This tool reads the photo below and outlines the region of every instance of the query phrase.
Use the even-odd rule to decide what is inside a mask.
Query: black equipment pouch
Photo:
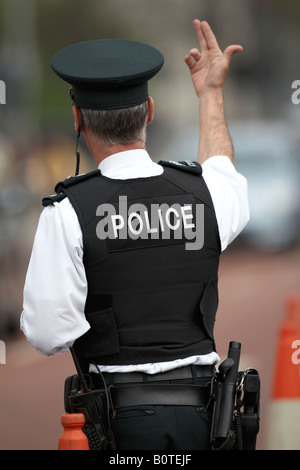
[[[259,418],[260,382],[258,371],[254,369],[248,369],[242,372],[238,372],[241,344],[237,342],[233,341],[229,344],[228,357],[220,365],[213,378],[211,386],[211,394],[209,406],[212,407],[213,412],[211,434],[211,442],[213,450],[255,450],[256,446],[256,438],[259,431]]]
[[[93,382],[90,375],[82,373],[73,351],[71,350],[78,374],[68,377],[65,382],[64,399],[65,411],[68,413],[82,413],[85,419],[85,423],[83,427],[83,432],[87,435],[90,450],[114,450],[115,446],[114,437],[110,425],[112,410],[109,390],[108,390],[104,381],[103,388],[94,390]]]
[[[238,449],[247,450],[255,450],[256,446],[256,439],[259,431],[260,413],[260,380],[258,370],[250,368],[244,371],[239,373],[240,377],[239,383],[237,385],[235,421],[237,432],[237,440],[236,444]]]
[[[115,449],[114,439],[110,427],[110,410],[109,395],[105,389],[101,390],[90,390],[87,392],[82,392],[79,386],[75,391],[74,384],[79,383],[77,374],[66,379],[65,384],[64,398],[65,404],[65,411],[68,413],[82,413],[85,419],[85,423],[83,427],[83,431],[88,438],[89,448],[91,450],[100,450]]]

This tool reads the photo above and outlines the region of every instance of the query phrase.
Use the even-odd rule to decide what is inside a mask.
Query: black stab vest
[[[167,361],[198,355],[207,354],[215,350],[213,330],[218,303],[217,279],[220,250],[220,241],[215,213],[210,195],[201,173],[201,166],[194,174],[186,167],[160,162],[165,167],[161,176],[123,180],[108,179],[97,170],[86,175],[68,179],[58,185],[56,200],[68,197],[77,214],[83,234],[84,262],[88,285],[88,293],[84,312],[92,329],[75,341],[74,348],[81,360],[93,360],[102,365],[123,365]],[[204,236],[198,249],[186,249],[194,240],[186,237],[186,229],[194,223]],[[202,218],[197,215],[197,208],[202,207]]]

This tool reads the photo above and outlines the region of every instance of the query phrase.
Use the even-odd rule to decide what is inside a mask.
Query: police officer
[[[112,39],[84,42],[63,49],[53,57],[52,66],[57,75],[70,84],[75,126],[79,138],[81,131],[97,165],[97,171],[67,179],[57,186],[57,194],[45,200],[36,235],[25,284],[21,328],[32,345],[43,354],[52,355],[66,351],[72,345],[84,367],[98,380],[113,386],[114,415],[112,425],[118,449],[148,449],[159,450],[208,449],[211,417],[207,405],[209,398],[208,384],[219,357],[216,351],[213,331],[218,302],[217,284],[219,255],[242,230],[249,219],[246,179],[236,171],[233,165],[233,151],[224,116],[222,90],[232,55],[241,50],[241,46],[230,46],[222,53],[209,24],[195,20],[193,24],[199,40],[201,52],[195,48],[185,57],[199,105],[200,130],[198,163],[153,162],[145,149],[145,128],[153,120],[153,100],[148,95],[148,82],[163,66],[163,57],[159,51],[142,43]],[[195,160],[194,155],[185,155],[183,160]]]

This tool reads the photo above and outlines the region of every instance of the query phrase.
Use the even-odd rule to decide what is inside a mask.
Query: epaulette
[[[162,160],[158,162],[160,165],[169,167],[195,174],[202,175],[202,169],[201,165],[197,162],[193,161],[162,161]]]
[[[50,196],[44,197],[42,200],[42,204],[45,208],[46,207],[50,205],[52,205],[56,202],[59,202],[63,200],[66,196],[66,194],[62,193],[58,193],[60,194],[55,194]]]
[[[79,183],[87,180],[97,175],[101,175],[101,171],[98,169],[93,171],[83,174],[76,176],[70,176],[64,180],[56,184],[55,189],[56,194],[46,197],[42,199],[42,205],[45,207],[55,203],[53,202],[59,202],[63,200],[67,195],[63,192],[64,189]]]

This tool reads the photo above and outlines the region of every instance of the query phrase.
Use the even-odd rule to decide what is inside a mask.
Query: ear
[[[74,119],[74,123],[76,132],[78,133],[81,129],[81,114],[79,108],[75,105],[73,105],[72,108]]]
[[[152,97],[149,96],[148,99],[148,115],[147,124],[150,124],[152,122],[154,115],[154,102],[152,98]]]

